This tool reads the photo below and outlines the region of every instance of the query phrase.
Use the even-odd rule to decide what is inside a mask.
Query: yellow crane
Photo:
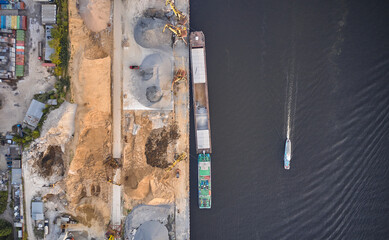
[[[181,153],[183,154],[180,154],[178,158],[174,161],[172,165],[167,168],[166,171],[167,172],[173,169],[175,165],[179,163],[181,161],[185,159],[187,158],[185,157],[187,157],[185,152]]]
[[[179,39],[183,40],[186,45],[187,43],[185,39],[187,36],[187,31],[186,27],[182,26],[180,27],[174,26],[170,24],[166,24],[164,27],[163,31],[164,33],[166,29],[168,29],[176,35]]]
[[[183,25],[185,25],[187,22],[187,18],[182,12],[177,9],[172,0],[166,0],[166,1],[165,5],[167,6],[169,4],[178,20],[178,24]]]

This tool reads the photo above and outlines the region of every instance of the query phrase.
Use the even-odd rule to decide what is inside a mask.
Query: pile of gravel
[[[147,221],[140,226],[136,232],[134,240],[167,240],[169,239],[168,232],[167,228],[163,225],[160,223],[156,221]]]
[[[174,235],[174,205],[159,205],[155,206],[145,205],[141,205],[134,208],[128,216],[127,215],[125,226],[125,232],[124,239],[145,240],[168,240],[170,235]]]

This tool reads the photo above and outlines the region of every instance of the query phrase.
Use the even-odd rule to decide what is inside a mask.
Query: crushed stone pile
[[[167,228],[160,223],[155,221],[150,221],[143,223],[138,229],[135,235],[135,236],[134,240],[167,240],[169,239],[168,232]]]
[[[174,234],[174,205],[160,205],[156,206],[144,205],[139,205],[133,209],[126,219],[125,226],[125,239],[148,240],[155,239],[160,240],[171,239],[168,237]]]

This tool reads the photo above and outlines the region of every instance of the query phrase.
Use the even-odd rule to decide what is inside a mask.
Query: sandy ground
[[[85,24],[88,28],[89,29],[94,32],[99,32],[105,29],[106,28],[108,23],[109,23],[110,13],[111,4],[110,1],[104,0],[79,0],[79,12],[84,21]]]
[[[107,181],[107,174],[113,169],[108,169],[103,163],[111,151],[111,109],[110,76],[112,41],[110,23],[110,1],[82,1],[82,9],[77,9],[76,0],[69,0],[69,27],[71,42],[71,59],[70,64],[72,101],[78,105],[66,104],[51,113],[44,125],[41,137],[32,144],[29,150],[23,153],[23,171],[25,182],[30,183],[25,190],[26,200],[26,217],[29,239],[35,239],[31,223],[30,204],[32,198],[37,195],[42,196],[53,194],[54,198],[49,200],[45,206],[46,215],[52,220],[60,213],[70,213],[79,219],[81,223],[75,230],[88,232],[90,237],[98,239],[104,239],[105,228],[110,219],[109,196],[110,185]],[[38,60],[37,43],[44,39],[43,27],[39,25],[40,11],[40,5],[31,0],[26,0],[29,18],[28,47],[28,63],[25,77],[13,87],[0,82],[0,97],[3,106],[0,110],[0,132],[11,131],[11,126],[22,121],[34,94],[52,89],[55,81]],[[53,169],[49,169],[50,176],[42,175],[42,168],[39,164],[43,164],[43,158],[52,164]],[[52,234],[47,239],[56,239],[60,229],[53,228]],[[58,183],[53,189],[42,186],[49,183]],[[83,12],[81,17],[78,12]],[[56,149],[54,154],[51,149]]]
[[[69,24],[72,55],[70,66],[72,93],[72,98],[79,107],[76,114],[75,135],[69,153],[71,160],[66,181],[66,190],[69,201],[68,210],[74,213],[84,225],[90,228],[89,233],[95,237],[102,237],[110,218],[109,198],[110,194],[110,185],[107,181],[107,170],[104,161],[111,153],[111,85],[110,74],[111,59],[109,55],[111,50],[111,28],[106,28],[97,34],[85,27],[84,22],[93,21],[87,16],[94,16],[105,9],[104,4],[97,4],[97,1],[93,1],[94,7],[89,9],[94,13],[83,17],[78,14],[76,0],[71,0],[69,4],[70,26]],[[108,22],[110,18],[104,20]],[[108,172],[113,170],[108,168]]]
[[[155,205],[174,203],[175,229],[175,239],[189,239],[189,160],[181,161],[171,172],[159,167],[173,163],[176,156],[184,152],[189,156],[189,85],[187,81],[176,84],[171,92],[171,85],[174,71],[181,69],[189,70],[189,48],[179,41],[172,49],[171,32],[162,33],[163,26],[162,22],[167,20],[161,10],[169,10],[169,7],[165,7],[163,1],[150,0],[141,2],[135,1],[125,1],[122,14],[124,18],[122,39],[123,43],[123,108],[122,133],[124,138],[122,183],[123,187],[124,209],[132,209],[140,204]],[[166,98],[156,103],[147,103],[147,96],[144,90],[153,84],[160,88],[160,93]],[[189,13],[189,1],[176,2],[177,7],[185,13]],[[139,71],[129,69],[129,65],[140,65]],[[149,9],[153,9],[155,18],[149,17]],[[176,178],[176,169],[180,170],[180,177]],[[143,217],[136,213],[134,217]],[[160,60],[154,56],[162,56]],[[151,77],[147,75],[151,72]]]
[[[66,151],[65,146],[67,142],[71,139],[74,132],[74,122],[77,105],[64,102],[61,107],[51,112],[48,116],[47,120],[43,126],[42,136],[34,141],[31,145],[29,151],[24,151],[22,159],[23,159],[22,166],[24,180],[26,185],[24,189],[24,193],[26,205],[26,214],[25,218],[27,222],[27,230],[29,235],[29,239],[35,239],[33,232],[33,226],[30,211],[32,199],[37,196],[42,197],[48,194],[62,195],[62,199],[64,194],[62,190],[63,186],[60,182],[63,180],[64,166],[63,159],[49,157],[47,158],[50,162],[50,158],[54,161],[52,164],[46,165],[40,165],[45,157],[53,146],[58,146],[58,154]],[[47,211],[47,216],[50,220],[51,223],[55,216],[53,212],[55,208],[64,210],[64,202],[52,202],[52,208],[49,204],[47,208],[52,211]],[[42,187],[49,184],[57,184],[54,188]],[[42,166],[50,168],[42,171]]]
[[[172,47],[171,33],[161,33],[163,26],[157,17],[154,23],[146,14],[149,28],[140,29],[138,24],[149,8],[168,10],[163,1],[152,0],[146,1],[128,1],[114,0],[123,5],[114,12],[122,24],[112,40],[112,20],[106,13],[110,8],[100,1],[95,0],[85,1],[69,0],[69,28],[71,44],[71,57],[69,72],[71,76],[71,101],[78,105],[71,117],[67,114],[52,113],[44,127],[42,138],[33,146],[27,162],[23,163],[25,177],[33,179],[34,186],[27,191],[26,203],[30,202],[34,195],[54,194],[47,206],[47,214],[51,220],[57,215],[55,208],[60,212],[69,212],[81,222],[72,230],[88,232],[88,236],[97,239],[104,239],[106,228],[111,219],[116,224],[122,222],[126,213],[140,204],[155,205],[171,204],[175,221],[175,239],[189,239],[189,160],[180,161],[171,171],[166,171],[166,167],[173,163],[180,153],[186,153],[189,157],[189,85],[187,81],[180,82],[172,88],[173,73],[179,69],[189,70],[188,47],[180,42]],[[53,165],[55,170],[49,171],[52,177],[42,177],[42,171],[38,159],[45,159],[46,154],[62,160],[61,165]],[[111,166],[105,161],[112,156],[119,158],[122,165],[121,170]],[[184,12],[188,12],[190,2],[185,0],[176,5]],[[49,183],[56,182],[55,188],[41,188],[44,180]],[[60,147],[61,155],[51,154],[52,145]],[[142,66],[140,71],[133,71],[128,68],[129,64]],[[111,56],[113,56],[113,82],[111,85]],[[74,125],[65,124],[70,118],[74,119]],[[56,131],[67,141],[59,141]],[[52,239],[59,232],[54,228]],[[138,103],[139,108],[127,107]],[[180,173],[178,179],[175,174],[178,168]],[[144,82],[137,85],[133,83],[139,80]],[[155,42],[154,36],[161,40]],[[118,185],[109,183],[109,179]],[[70,111],[60,110],[65,113]]]

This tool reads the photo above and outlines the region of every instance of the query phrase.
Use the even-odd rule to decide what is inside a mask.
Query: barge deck
[[[211,144],[211,133],[210,124],[209,109],[208,90],[206,66],[205,43],[205,37],[203,32],[192,32],[190,35],[191,70],[192,77],[193,103],[196,140],[196,151],[198,155],[198,203],[200,209],[211,209],[211,155],[212,151]]]

